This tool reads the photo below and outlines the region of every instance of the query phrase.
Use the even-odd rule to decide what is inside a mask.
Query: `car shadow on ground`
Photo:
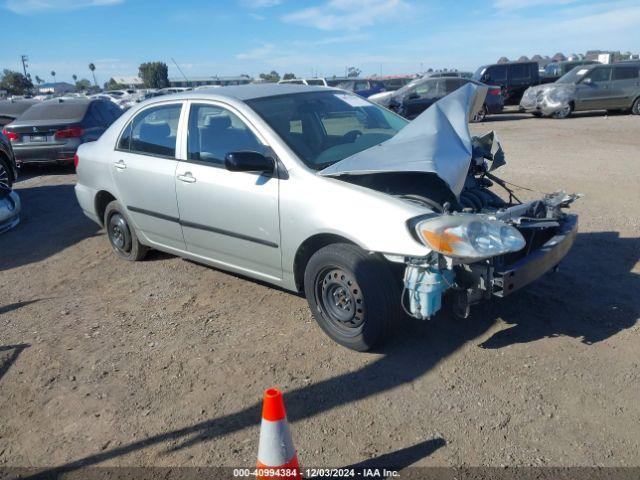
[[[75,167],[71,164],[67,165],[45,164],[40,165],[28,164],[30,165],[25,165],[20,168],[18,174],[18,179],[15,186],[20,186],[20,183],[36,177],[44,175],[51,176],[75,174]]]
[[[31,346],[28,344],[19,344],[15,345],[0,346],[0,381],[3,377],[19,357],[23,350]]]
[[[383,348],[381,357],[355,371],[345,373],[317,383],[285,392],[289,420],[294,423],[332,410],[337,407],[378,395],[393,395],[392,390],[420,378],[466,343],[483,336],[499,317],[514,326],[498,332],[479,345],[483,348],[502,348],[508,345],[559,336],[569,336],[590,344],[604,340],[635,324],[640,313],[636,297],[640,286],[640,274],[633,272],[640,253],[640,238],[620,238],[618,232],[579,233],[573,250],[565,261],[565,269],[540,280],[529,289],[502,300],[486,308],[477,308],[469,319],[455,320],[442,313],[427,323],[405,318],[395,338]],[[262,405],[258,402],[234,413],[162,433],[68,463],[58,468],[64,470],[75,470],[119,457],[161,443],[167,454],[260,424]]]
[[[21,200],[22,209],[20,225],[0,236],[0,271],[6,270],[41,261],[77,243],[86,238],[96,235],[99,230],[99,226],[84,216],[76,200],[73,185],[65,184],[58,185],[39,186],[20,188],[16,190]]]

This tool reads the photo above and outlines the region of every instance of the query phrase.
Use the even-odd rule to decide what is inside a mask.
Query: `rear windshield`
[[[42,120],[46,119],[65,120],[79,120],[83,118],[89,104],[88,102],[73,102],[53,100],[35,104],[28,109],[24,114],[20,116],[20,120]]]

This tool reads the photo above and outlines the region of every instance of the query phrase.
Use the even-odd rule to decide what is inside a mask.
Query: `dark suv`
[[[510,62],[508,63],[494,64],[482,66],[475,72],[472,78],[475,80],[486,84],[500,86],[502,90],[505,105],[518,105],[525,90],[531,86],[540,84],[539,67],[538,62]]]

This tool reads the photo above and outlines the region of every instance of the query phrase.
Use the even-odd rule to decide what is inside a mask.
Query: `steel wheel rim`
[[[118,213],[114,213],[109,219],[108,228],[108,237],[114,249],[125,255],[129,255],[132,248],[132,239],[130,230],[126,221],[122,215]]]
[[[362,291],[352,274],[338,267],[327,267],[316,276],[316,296],[318,305],[324,317],[328,319],[332,327],[344,335],[357,335],[365,321],[365,304]]]
[[[567,116],[570,112],[570,108],[572,108],[568,105],[564,107],[556,112],[556,115],[559,117],[563,117]]]
[[[6,186],[8,189],[9,185],[9,174],[8,172],[2,163],[0,163],[0,185]]]

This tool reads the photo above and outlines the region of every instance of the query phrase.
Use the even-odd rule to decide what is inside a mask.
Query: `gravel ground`
[[[472,318],[461,322],[442,315],[427,323],[405,319],[396,336],[378,353],[355,353],[330,342],[315,324],[302,297],[158,252],[135,264],[119,261],[111,251],[103,232],[81,214],[73,193],[74,174],[55,168],[28,170],[16,187],[24,204],[23,224],[0,237],[0,466],[34,467],[66,465],[253,466],[256,457],[261,393],[269,385],[283,388],[300,462],[308,466],[343,466],[382,456],[401,464],[429,466],[467,465],[640,466],[639,338],[640,276],[639,117],[586,115],[562,121],[506,113],[472,129],[479,132],[495,128],[504,144],[509,164],[499,172],[504,179],[544,192],[561,188],[586,194],[573,208],[581,217],[581,233],[561,270],[507,299],[474,310]]]

